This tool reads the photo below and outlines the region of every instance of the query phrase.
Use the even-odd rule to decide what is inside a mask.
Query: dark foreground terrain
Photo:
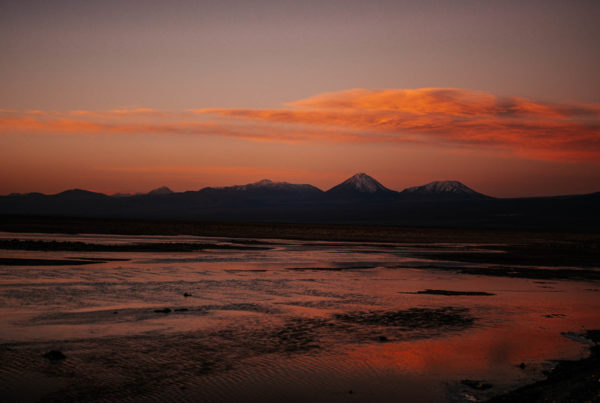
[[[558,248],[562,245],[567,248],[564,252],[600,248],[600,227],[595,231],[578,232],[469,229],[434,227],[407,227],[388,225],[353,225],[245,222],[224,222],[164,220],[102,219],[69,217],[0,215],[0,231],[8,232],[51,233],[78,234],[84,233],[134,235],[188,235],[242,238],[317,240],[330,241],[432,243],[472,242],[477,243],[507,243],[519,240],[525,242],[533,241],[541,248],[546,243],[546,251]]]
[[[390,226],[257,223],[206,222],[151,220],[121,220],[54,217],[0,216],[0,231],[14,232],[79,234],[83,233],[133,235],[187,235],[232,238],[271,239],[288,239],[339,242],[374,242],[420,244],[425,248],[430,244],[436,244],[437,251],[427,251],[420,255],[428,259],[476,263],[494,263],[498,265],[524,265],[597,267],[600,260],[600,232],[588,232],[584,233],[440,228],[418,228]],[[178,252],[200,250],[204,248],[242,249],[270,248],[264,241],[237,241],[233,244],[215,246],[177,242],[146,244],[142,242],[124,245],[86,245],[80,242],[48,242],[37,245],[35,241],[15,243],[9,239],[0,241],[0,249],[82,251],[165,251]],[[445,248],[443,243],[476,243],[479,247]],[[575,273],[567,271],[563,274],[554,273],[566,279]],[[524,268],[526,277],[536,273]],[[519,275],[518,270],[504,275]],[[497,266],[498,273],[502,272],[502,266]],[[441,266],[429,265],[433,268],[445,268]],[[490,254],[494,250],[503,253]]]
[[[195,191],[173,192],[167,189],[124,197],[107,195],[78,189],[69,190],[53,195],[34,193],[0,196],[0,212],[7,215],[77,217],[113,219],[188,220],[194,221],[323,223],[361,225],[390,225],[428,227],[482,228],[528,230],[597,231],[600,225],[600,192],[578,195],[518,198],[495,198],[481,194],[455,181],[440,182],[399,192],[388,189],[366,174],[358,174],[343,183],[325,192],[313,186],[263,181],[252,184],[222,188],[206,188]]]
[[[547,374],[547,378],[532,384],[521,387],[511,392],[490,399],[489,403],[512,402],[595,402],[600,401],[600,330],[589,330],[582,336],[593,342],[589,357],[579,361],[559,361],[556,367]]]

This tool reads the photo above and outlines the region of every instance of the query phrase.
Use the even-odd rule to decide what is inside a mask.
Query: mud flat
[[[542,280],[561,280],[584,281],[596,281],[600,280],[600,270],[595,269],[573,268],[560,268],[554,269],[530,267],[504,266],[494,266],[496,265],[481,267],[474,266],[446,265],[442,265],[434,263],[428,263],[417,266],[422,269],[438,271],[449,271],[464,274],[483,276],[500,277],[537,279]],[[391,268],[398,268],[402,269],[415,267],[410,263],[391,266]],[[493,256],[487,260],[494,261]],[[430,255],[422,255],[423,257]]]
[[[532,239],[528,240],[516,238],[511,241],[519,244],[508,244],[487,246],[482,244],[479,250],[453,251],[442,251],[427,253],[426,258],[430,259],[476,263],[492,263],[500,265],[525,265],[560,266],[599,267],[600,258],[600,240],[590,235],[590,238],[573,239],[568,241],[545,239]],[[415,253],[416,257],[425,257],[425,254]],[[549,234],[540,234],[544,236]]]
[[[43,259],[21,258],[0,258],[0,265],[15,266],[68,266],[87,265],[97,263],[102,263],[107,262],[103,260],[87,259],[80,260],[74,259]]]
[[[25,376],[32,388],[47,388],[42,401],[117,401],[123,399],[157,398],[165,389],[173,392],[172,399],[207,399],[203,391],[194,390],[193,385],[202,383],[207,377],[214,376],[226,384],[235,384],[238,371],[247,371],[243,366],[258,360],[273,366],[281,365],[281,361],[314,358],[306,363],[318,370],[319,361],[313,353],[327,356],[343,345],[360,343],[375,344],[392,340],[417,340],[465,330],[471,327],[476,320],[467,309],[445,307],[437,309],[419,309],[341,313],[319,318],[294,317],[285,319],[282,323],[255,328],[233,324],[221,329],[183,333],[142,334],[135,336],[94,338],[23,343],[7,343],[0,345],[0,360],[4,363],[0,375],[0,391],[4,397],[17,401],[30,401],[30,390],[12,382],[11,377]],[[65,324],[83,320],[89,323],[98,321],[92,313],[87,315],[56,314],[49,318],[42,318],[42,323],[47,324],[48,320]],[[240,312],[271,313],[263,307],[248,304],[242,305],[205,307],[203,315],[212,310],[230,310]],[[272,383],[287,383],[286,375],[269,372]],[[219,392],[210,384],[212,390],[208,400],[232,401],[219,396]],[[114,315],[102,311],[102,322]],[[176,313],[170,311],[164,313],[156,311],[155,317]],[[144,311],[145,320],[154,313]],[[327,401],[322,395],[319,401]],[[247,390],[251,395],[257,391]],[[389,336],[380,336],[384,331]],[[254,375],[247,375],[251,381]]]
[[[416,292],[416,294],[440,295],[447,296],[491,296],[496,294],[487,292],[475,291],[463,291],[441,290],[427,289],[420,291]]]
[[[571,332],[600,328],[599,271],[590,261],[596,249],[593,234],[529,234],[388,228],[266,225],[214,226],[228,236],[19,233],[0,233],[6,249],[0,249],[4,263],[0,263],[0,401],[175,401],[338,402],[361,401],[453,402],[484,401],[491,398],[516,400],[513,393],[539,382],[558,382],[561,392],[576,399],[593,396],[597,348],[592,345],[596,332],[584,339]],[[568,267],[535,265],[533,260],[515,258],[527,254],[528,247],[541,263],[544,253],[574,257]],[[234,238],[228,231],[250,234],[269,233],[271,238]],[[495,258],[508,254],[514,257],[501,263]],[[278,230],[291,238],[272,237]],[[567,361],[584,366],[574,370]],[[93,223],[88,232],[102,227]],[[543,383],[540,389],[555,387]]]
[[[231,244],[209,243],[183,243],[179,242],[159,243],[160,242],[148,243],[114,244],[97,244],[86,242],[52,241],[10,239],[9,239],[7,240],[0,240],[0,250],[52,251],[111,252],[184,252],[199,251],[209,249],[240,250],[267,250],[272,248],[262,245]]]

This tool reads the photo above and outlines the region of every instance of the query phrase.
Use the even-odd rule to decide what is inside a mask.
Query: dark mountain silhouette
[[[324,193],[316,187],[308,184],[293,184],[286,182],[274,182],[268,179],[264,179],[257,182],[248,184],[217,188],[204,188],[199,191],[205,193],[219,194],[230,197],[243,199],[246,198],[271,200],[275,199],[279,200],[288,198],[293,200],[310,198]]]
[[[267,206],[286,205],[292,203],[300,203],[308,201],[316,201],[323,193],[319,188],[306,184],[293,184],[285,182],[275,182],[265,179],[258,182],[242,185],[215,188],[211,187],[204,188],[196,192],[185,192],[185,198],[192,198],[206,206],[210,206],[216,208],[222,208],[228,206],[234,206],[238,208],[243,208],[249,206]]]
[[[364,173],[358,173],[330,189],[326,192],[328,196],[338,198],[358,198],[388,196],[392,196],[398,193],[387,188],[370,176]]]
[[[477,192],[458,181],[435,181],[425,185],[407,188],[400,192],[400,196],[408,200],[468,200],[489,198],[491,197]]]
[[[70,189],[72,190],[67,190],[57,194],[52,197],[59,198],[65,200],[79,201],[94,200],[98,198],[102,198],[109,197],[101,193],[93,192],[85,190],[77,189]]]
[[[387,188],[367,174],[357,174],[325,192],[312,185],[263,180],[250,184],[217,188],[209,187],[194,191],[178,192],[162,187],[145,194],[109,196],[99,193],[77,189],[69,190],[53,195],[35,193],[0,196],[0,215],[53,216],[193,220],[213,221],[338,223],[419,226],[587,231],[600,231],[600,193],[567,196],[505,199],[483,195],[456,181],[434,182],[398,192]]]
[[[168,195],[174,193],[171,189],[165,186],[164,186],[157,188],[147,193],[149,195]]]

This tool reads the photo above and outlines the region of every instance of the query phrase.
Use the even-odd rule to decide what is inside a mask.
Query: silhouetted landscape
[[[0,196],[0,213],[6,215],[175,220],[244,222],[279,222],[381,225],[534,230],[598,231],[600,227],[600,192],[582,195],[526,198],[495,198],[481,194],[456,181],[442,181],[398,191],[390,190],[366,174],[357,174],[325,192],[308,184],[294,184],[265,180],[245,185],[217,188],[208,187],[195,191],[173,192],[164,186],[145,194],[123,195],[108,195],[82,190],[70,190],[53,195],[35,193]]]
[[[394,401],[400,394],[410,401],[547,401],[562,393],[568,401],[585,401],[599,392],[598,331],[572,332],[573,326],[597,327],[600,246],[600,193],[568,196],[503,199],[482,194],[457,181],[440,181],[395,192],[366,174],[357,174],[326,191],[311,185],[264,180],[251,184],[177,193],[164,186],[143,194],[108,195],[75,189],[53,195],[17,194],[0,197],[0,273],[0,306],[11,319],[1,330],[0,358],[5,364],[0,373],[0,393],[11,401],[163,399],[215,401],[345,401],[375,396],[376,401]],[[20,376],[35,389],[23,389],[14,377]],[[428,361],[424,369],[412,361],[415,356]],[[581,359],[585,345],[590,345],[588,357]]]

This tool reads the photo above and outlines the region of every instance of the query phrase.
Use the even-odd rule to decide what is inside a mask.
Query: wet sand
[[[513,248],[505,233],[485,238],[491,242],[423,242],[294,240],[288,239],[178,236],[0,233],[0,244],[8,245],[16,239],[29,247],[0,250],[3,259],[95,262],[89,265],[47,264],[30,266],[0,263],[0,362],[0,396],[7,401],[118,401],[125,400],[194,401],[399,401],[483,401],[491,398],[512,400],[523,386],[543,382],[559,360],[573,360],[586,367],[586,356],[595,357],[594,342],[580,336],[584,330],[600,328],[599,268],[574,258],[570,266],[497,263],[493,258]],[[593,235],[564,234],[561,241],[575,248],[579,238],[588,254],[593,252]],[[457,259],[462,254],[490,254],[486,259]],[[561,388],[580,396],[577,387],[567,382]],[[186,250],[169,249],[170,245],[185,245]],[[529,242],[541,243],[539,234]]]

